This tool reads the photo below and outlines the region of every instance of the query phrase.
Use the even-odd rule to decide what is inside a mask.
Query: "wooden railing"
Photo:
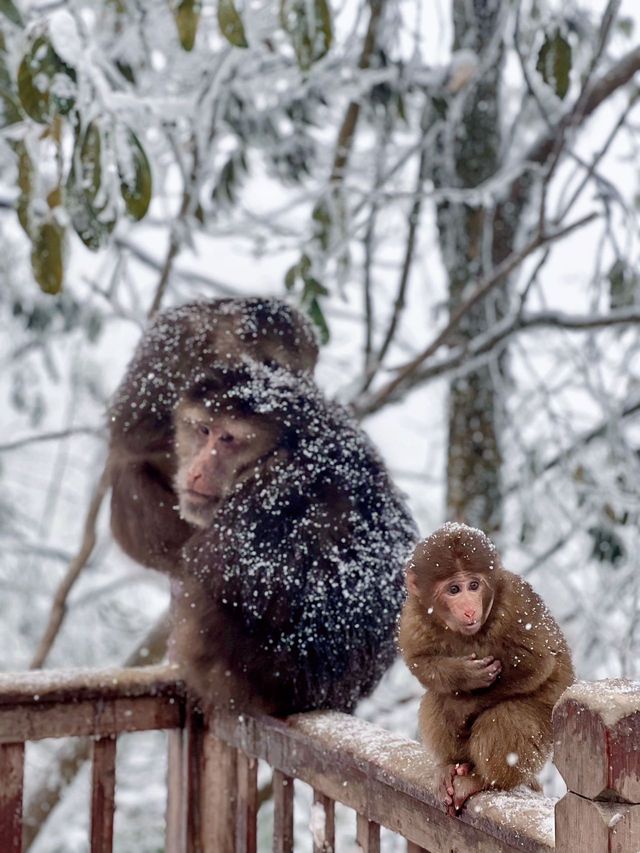
[[[258,806],[257,767],[259,758],[273,767],[274,832],[273,850],[282,853],[293,851],[293,795],[295,778],[315,789],[312,826],[314,853],[334,851],[336,801],[355,810],[357,842],[365,853],[379,851],[381,825],[406,838],[409,852],[449,853],[556,850],[565,853],[640,852],[640,683],[611,681],[577,685],[565,693],[554,714],[557,764],[570,790],[559,802],[531,793],[485,792],[474,797],[458,819],[447,817],[434,792],[434,765],[417,743],[350,716],[332,712],[309,713],[282,720],[244,715],[217,714],[207,721],[193,708],[170,666],[140,669],[32,673],[0,676],[0,852],[22,852],[22,812],[25,741],[44,738],[91,735],[94,741],[91,806],[91,851],[109,853],[112,849],[117,734],[162,728],[172,730],[166,853],[253,853],[256,849],[256,825]]]

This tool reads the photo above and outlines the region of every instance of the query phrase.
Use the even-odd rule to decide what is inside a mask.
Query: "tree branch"
[[[16,450],[34,444],[63,439],[74,436],[83,434],[95,436],[99,436],[103,431],[103,427],[77,427],[26,437],[2,444],[0,444],[0,453]]]
[[[427,347],[399,370],[395,378],[370,397],[354,403],[354,410],[357,416],[362,417],[376,412],[392,399],[397,399],[398,393],[405,390],[411,378],[422,364],[444,344],[466,314],[481,300],[528,257],[540,247],[563,238],[593,221],[598,214],[592,213],[568,225],[549,233],[539,233],[521,249],[512,253],[487,276],[483,279],[470,296],[460,304],[451,316],[448,323]]]
[[[520,332],[542,327],[557,328],[570,332],[604,328],[612,326],[631,325],[640,324],[640,306],[603,315],[576,316],[560,312],[542,312],[530,315],[517,314],[506,318],[498,324],[488,333],[472,340],[464,347],[459,347],[443,359],[418,371],[408,384],[409,388],[449,373],[464,366],[463,373],[474,370],[480,357],[493,353],[509,339]]]
[[[34,656],[30,664],[31,669],[40,668],[49,653],[66,613],[67,605],[67,598],[81,571],[88,562],[96,542],[96,524],[99,511],[110,484],[109,472],[105,465],[92,497],[85,521],[82,542],[79,550],[71,562],[66,573],[55,594],[48,624]]]

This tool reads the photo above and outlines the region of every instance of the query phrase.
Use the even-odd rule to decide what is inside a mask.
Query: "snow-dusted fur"
[[[317,708],[353,709],[358,699],[370,692],[395,656],[394,633],[403,598],[403,567],[417,536],[411,516],[368,438],[342,406],[326,401],[309,374],[315,358],[314,345],[298,312],[277,301],[271,306],[263,300],[232,300],[178,308],[159,318],[142,341],[116,397],[111,412],[112,529],[118,542],[135,560],[170,573],[176,581],[176,643],[188,682],[205,701],[232,703],[280,713]],[[176,468],[172,414],[180,400],[265,421],[277,425],[278,443],[227,496],[207,529],[198,530],[179,517],[173,483]]]

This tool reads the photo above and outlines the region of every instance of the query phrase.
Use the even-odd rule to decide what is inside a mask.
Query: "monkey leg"
[[[481,713],[473,723],[469,743],[469,752],[477,774],[483,782],[483,788],[510,789],[520,784],[537,787],[536,775],[542,768],[550,752],[552,744],[551,707],[532,698],[522,698],[503,702]]]
[[[452,713],[447,703],[437,693],[428,692],[422,697],[419,713],[419,725],[422,742],[440,763],[454,765],[458,763],[462,764],[471,761],[468,747],[469,729],[464,718],[456,718]]]
[[[464,718],[458,718],[436,693],[426,693],[421,702],[419,716],[419,724],[422,741],[439,763],[436,779],[437,792],[447,808],[447,812],[453,816],[454,779],[458,776],[465,776],[471,772],[468,748],[469,729]]]

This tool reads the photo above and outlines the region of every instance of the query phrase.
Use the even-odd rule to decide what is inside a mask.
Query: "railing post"
[[[555,707],[553,716],[555,748],[554,761],[567,784],[568,792],[555,807],[556,853],[610,853],[637,853],[640,849],[640,683],[619,679],[610,679],[598,682],[579,682],[565,692]]]
[[[24,760],[25,746],[23,742],[0,744],[0,850],[4,853],[21,853],[22,848],[23,775],[24,771]]]

